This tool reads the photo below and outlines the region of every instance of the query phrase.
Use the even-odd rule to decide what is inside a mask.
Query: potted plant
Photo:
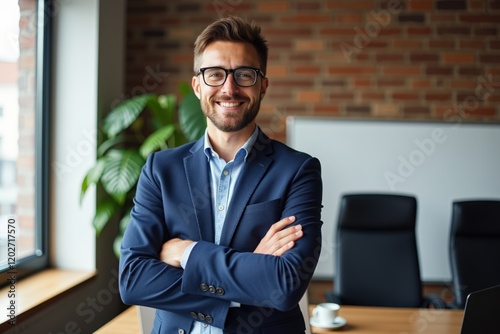
[[[93,221],[93,225],[98,236],[106,225],[112,221],[119,221],[119,232],[114,241],[113,248],[118,258],[123,233],[130,220],[130,213],[140,173],[148,155],[155,151],[178,146],[201,137],[206,126],[206,121],[201,109],[199,101],[192,90],[186,85],[181,85],[181,99],[180,103],[174,94],[163,95],[149,94],[132,97],[122,102],[110,111],[102,123],[103,142],[97,147],[97,159],[95,165],[88,170],[82,182],[80,200],[84,197],[90,186],[95,185],[104,190],[99,195],[99,199]]]

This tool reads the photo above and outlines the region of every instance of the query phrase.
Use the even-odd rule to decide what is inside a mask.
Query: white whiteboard
[[[448,242],[452,204],[453,200],[500,198],[500,124],[490,124],[373,120],[361,120],[326,118],[288,117],[287,122],[287,143],[295,149],[306,152],[318,158],[322,164],[323,190],[323,246],[319,264],[315,272],[315,278],[332,278],[334,273],[335,231],[341,194],[359,192],[381,192],[414,195],[417,199],[417,238],[422,279],[427,282],[437,282],[450,281],[451,277],[448,258]]]

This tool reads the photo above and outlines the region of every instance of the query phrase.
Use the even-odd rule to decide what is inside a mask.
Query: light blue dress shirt
[[[237,152],[232,160],[226,163],[212,148],[207,132],[205,132],[205,140],[204,151],[207,157],[210,168],[211,176],[211,181],[212,201],[214,217],[215,243],[219,244],[224,223],[227,211],[228,210],[236,183],[241,173],[249,153],[251,150],[258,134],[258,128],[256,127],[250,138],[245,143]],[[223,334],[222,329],[199,322],[195,322],[191,334]],[[182,268],[186,267],[192,249],[197,242],[193,242],[184,252],[181,261]],[[239,304],[232,302],[231,307],[239,307]]]

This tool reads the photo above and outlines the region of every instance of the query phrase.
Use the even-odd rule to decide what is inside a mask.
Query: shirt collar
[[[249,138],[236,153],[235,158],[244,153],[244,161],[246,162],[247,157],[253,146],[257,138],[258,134],[258,127],[256,126],[254,131]],[[204,135],[204,152],[207,157],[207,159],[209,162],[212,156],[218,157],[218,155],[213,148],[210,142],[208,135],[207,128]]]

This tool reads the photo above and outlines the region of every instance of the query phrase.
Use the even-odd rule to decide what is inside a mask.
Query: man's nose
[[[228,75],[224,84],[222,87],[222,92],[225,93],[230,96],[238,92],[239,91],[239,87],[235,82],[234,77],[234,73],[228,73]]]

